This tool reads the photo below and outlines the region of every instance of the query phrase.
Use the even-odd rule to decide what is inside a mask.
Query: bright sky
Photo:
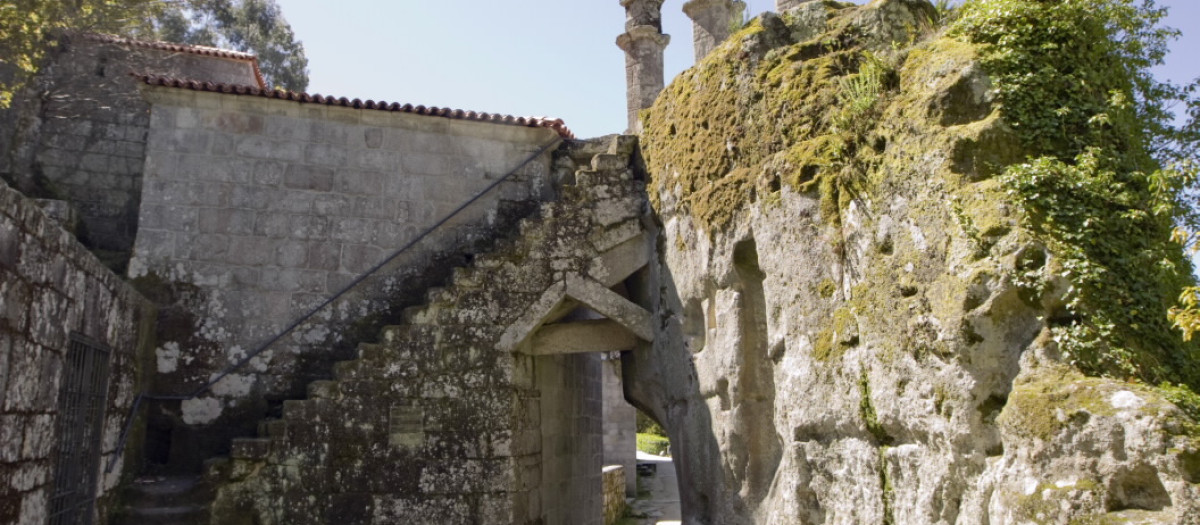
[[[277,0],[299,39],[303,41],[309,61],[311,93],[527,116],[561,117],[579,137],[592,137],[625,130],[625,57],[615,44],[616,36],[623,31],[624,11],[617,0],[523,0],[515,3],[492,0],[461,0],[453,3],[418,0]],[[1167,65],[1157,73],[1177,83],[1200,77],[1200,3],[1195,0],[1159,0],[1171,9],[1169,25],[1184,31]],[[683,0],[668,0],[664,6],[664,32],[673,37],[666,51],[666,71],[668,80],[693,64],[691,24],[682,11]],[[775,0],[747,0],[752,14],[774,9]]]

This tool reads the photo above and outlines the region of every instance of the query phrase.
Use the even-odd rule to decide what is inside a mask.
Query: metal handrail
[[[142,392],[137,395],[132,405],[113,456],[106,467],[105,472],[110,473],[122,455],[137,411],[145,400],[164,401],[182,401],[195,399],[209,390],[217,383],[229,375],[243,367],[285,336],[310,319],[320,311],[340,298],[414,246],[507,180],[563,141],[563,137],[556,137],[507,173],[493,182],[480,192],[463,203],[377,264],[346,285],[336,293],[295,320],[285,328],[234,364],[228,367],[199,388],[187,395],[157,395]]]

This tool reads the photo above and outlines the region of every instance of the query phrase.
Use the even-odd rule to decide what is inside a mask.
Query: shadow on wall
[[[752,502],[727,489],[723,480],[751,476],[765,481],[754,484],[764,496],[779,462],[780,448],[777,436],[746,443],[745,459],[739,473],[727,472],[714,430],[713,416],[701,390],[689,342],[695,343],[695,337],[686,337],[684,315],[673,315],[661,320],[654,344],[644,343],[634,352],[624,352],[622,361],[626,399],[666,429],[677,474],[683,523],[699,524],[744,522]],[[631,278],[629,288],[636,303],[656,305],[655,312],[685,312],[675,282],[668,271],[653,272],[643,271]],[[759,335],[746,338],[747,342],[761,340],[761,359],[765,361],[765,314],[762,302],[762,271],[757,271],[757,256],[748,255],[739,271],[745,296],[758,306],[761,319],[750,314],[742,327]],[[754,344],[742,348],[744,364],[756,369],[766,367],[766,374],[751,370],[739,387],[764,376],[770,381],[770,363],[760,363],[745,354],[756,354]],[[755,421],[773,417],[773,398],[758,399],[744,410],[746,418]],[[660,245],[648,268],[664,268],[657,259],[663,250]],[[773,393],[773,384],[768,383],[754,388]],[[753,300],[756,282],[759,301]],[[656,230],[661,225],[647,225],[648,230]]]

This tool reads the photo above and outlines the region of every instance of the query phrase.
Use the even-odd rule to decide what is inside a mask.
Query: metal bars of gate
[[[62,383],[60,388],[58,419],[56,431],[58,442],[54,473],[54,491],[49,499],[48,525],[92,525],[101,447],[102,430],[108,387],[110,348],[79,334],[72,334],[64,362]]]

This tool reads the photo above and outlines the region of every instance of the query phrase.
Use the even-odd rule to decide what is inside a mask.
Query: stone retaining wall
[[[34,203],[6,185],[0,184],[0,524],[39,525],[46,523],[48,506],[55,480],[54,460],[60,453],[60,388],[72,333],[110,347],[109,374],[100,442],[101,464],[81,467],[101,469],[97,490],[100,524],[106,523],[105,514],[113,507],[115,490],[124,475],[137,472],[137,435],[110,473],[103,470],[117,451],[120,434],[136,394],[144,387],[143,366],[153,346],[153,324],[156,316],[153,306],[110,271]]]
[[[625,469],[620,465],[611,465],[603,468],[603,479],[604,525],[614,525],[622,516],[626,508],[626,492]]]

